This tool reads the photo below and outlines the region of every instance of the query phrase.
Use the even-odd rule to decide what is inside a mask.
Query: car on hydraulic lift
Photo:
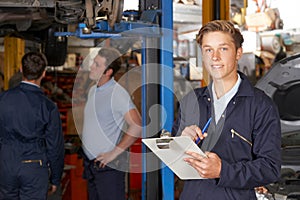
[[[113,1],[115,0],[35,0],[0,0],[0,38],[9,35],[35,41],[40,43],[49,63],[48,64],[52,66],[59,66],[64,64],[67,52],[67,37],[54,35],[55,32],[66,32],[69,24],[74,24],[85,23],[88,29],[92,29],[99,18],[106,17],[109,25],[113,27],[115,23],[120,21],[122,17],[123,7],[123,0]]]

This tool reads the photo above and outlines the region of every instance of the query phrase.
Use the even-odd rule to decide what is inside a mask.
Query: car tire
[[[61,36],[58,37],[54,35],[56,31],[57,32],[66,32],[67,30],[67,26],[62,24],[53,24],[46,30],[45,39],[43,43],[43,51],[48,61],[48,66],[60,66],[64,65],[66,59],[67,53],[67,37]]]

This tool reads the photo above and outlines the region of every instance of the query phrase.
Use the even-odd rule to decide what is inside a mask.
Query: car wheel
[[[67,37],[61,36],[54,36],[55,32],[66,32],[67,30],[67,25],[59,24],[53,24],[47,29],[45,39],[43,42],[43,51],[48,61],[48,66],[62,66],[65,62],[67,54]]]

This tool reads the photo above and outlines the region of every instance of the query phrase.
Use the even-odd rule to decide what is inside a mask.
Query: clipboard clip
[[[156,144],[159,149],[169,149],[169,145],[170,143],[173,139],[171,137],[171,133],[167,131],[164,129],[162,129],[160,136],[160,138],[156,139]]]

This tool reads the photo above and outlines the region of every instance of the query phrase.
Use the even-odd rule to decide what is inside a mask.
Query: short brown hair
[[[122,62],[122,58],[120,53],[117,49],[110,47],[103,47],[99,50],[98,55],[105,58],[106,59],[106,63],[105,63],[107,66],[105,71],[109,70],[107,69],[112,69],[113,71],[112,76],[120,69]]]
[[[206,33],[213,32],[219,32],[228,33],[232,38],[234,42],[236,49],[242,47],[242,43],[244,42],[244,39],[239,29],[234,27],[234,24],[229,21],[225,20],[216,20],[209,22],[202,27],[199,31],[197,35],[196,41],[200,46],[201,48],[202,44],[203,37]]]
[[[22,57],[22,72],[24,77],[28,80],[35,80],[39,79],[42,75],[47,65],[47,60],[44,54],[43,54],[39,52],[29,52]]]

